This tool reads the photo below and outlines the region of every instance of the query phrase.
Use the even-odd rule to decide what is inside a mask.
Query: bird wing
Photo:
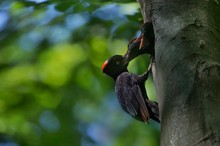
[[[128,73],[123,73],[117,78],[116,83],[116,88],[115,86],[116,93],[118,97],[119,102],[123,110],[128,113],[133,117],[140,116],[141,119],[145,122],[147,122],[149,118],[149,113],[146,104],[145,99],[144,99],[140,88],[136,79],[132,77],[132,75]]]
[[[138,84],[136,84],[136,86],[135,84],[131,90],[131,92],[135,93],[133,95],[135,99],[136,97],[136,101],[137,101],[139,105],[139,109],[141,114],[141,116],[143,120],[143,121],[147,122],[150,116],[148,110],[147,106],[146,105],[145,99],[143,98],[141,90]]]

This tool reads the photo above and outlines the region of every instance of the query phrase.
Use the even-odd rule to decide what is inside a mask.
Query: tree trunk
[[[159,103],[161,123],[161,146],[220,146],[220,0],[153,0],[150,4],[149,0],[139,0],[142,9],[142,13],[145,21],[149,19],[153,21],[155,36],[155,62],[154,79]],[[152,15],[151,18],[146,18],[150,16],[150,15],[150,11]],[[146,5],[150,5],[151,7],[146,7]]]

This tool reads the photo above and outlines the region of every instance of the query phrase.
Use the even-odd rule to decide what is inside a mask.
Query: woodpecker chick
[[[134,41],[136,42],[141,41],[139,49],[141,50],[142,49],[147,49],[147,52],[149,52],[149,54],[154,55],[154,46],[155,38],[154,33],[153,26],[152,22],[147,22],[143,24],[141,28],[141,33],[139,37]]]
[[[141,33],[139,37],[138,38],[134,38],[130,41],[128,45],[128,49],[124,56],[126,58],[126,62],[129,62],[140,55],[145,54],[150,54],[152,58],[153,56],[154,58],[154,36],[153,27],[151,22],[148,22],[144,24],[143,25],[141,28]]]

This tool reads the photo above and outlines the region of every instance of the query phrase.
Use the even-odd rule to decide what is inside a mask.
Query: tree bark
[[[151,19],[154,25],[155,39],[155,62],[154,79],[159,103],[161,122],[161,146],[220,146],[220,0],[152,0],[152,3],[147,0],[139,0],[142,10],[143,17],[151,16],[151,18],[145,18],[144,21]]]

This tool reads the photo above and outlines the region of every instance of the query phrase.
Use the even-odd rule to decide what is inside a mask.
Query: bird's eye
[[[116,61],[116,64],[119,65],[120,63],[120,61]]]

